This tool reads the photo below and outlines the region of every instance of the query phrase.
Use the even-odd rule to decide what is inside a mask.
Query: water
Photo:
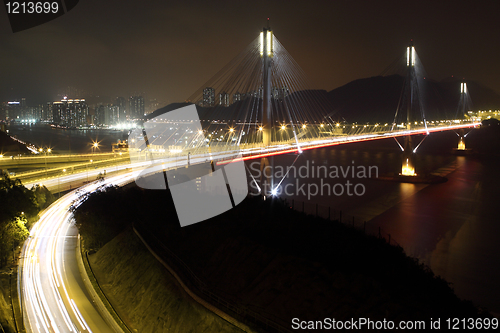
[[[302,210],[301,201],[307,201],[305,210],[314,213],[316,202],[319,207],[319,214],[325,216],[328,205],[332,216],[342,210],[344,221],[350,223],[353,215],[358,226],[366,220],[367,229],[376,230],[381,227],[383,231],[404,248],[406,253],[419,259],[451,284],[459,297],[471,300],[477,305],[485,307],[495,314],[500,314],[500,289],[496,286],[500,278],[500,227],[497,205],[499,183],[498,170],[500,159],[494,156],[456,156],[451,154],[451,148],[457,146],[458,138],[452,131],[430,135],[419,149],[416,164],[418,173],[437,171],[448,178],[447,182],[439,184],[415,184],[399,183],[359,177],[351,173],[346,177],[333,178],[328,175],[302,177],[286,177],[279,187],[284,188],[289,184],[288,193],[280,193],[281,198],[294,199],[295,209]],[[379,175],[401,169],[401,152],[393,139],[379,141],[342,145],[334,147],[307,151],[295,161],[296,171],[302,166],[307,167],[323,165],[341,167],[356,166],[356,171],[361,167],[378,166]],[[275,172],[281,167],[291,166],[297,156],[287,155],[274,158]],[[351,196],[346,193],[340,194],[341,184],[346,189],[347,180],[353,186],[358,183],[358,190],[364,187],[364,193],[359,197],[352,191]],[[337,184],[337,193],[315,193],[315,184],[319,188]],[[252,166],[250,161],[250,166],[255,177],[259,176],[256,165]],[[305,184],[302,192],[296,189]],[[283,177],[275,177],[277,183]]]
[[[68,153],[75,154],[87,153],[92,152],[92,142],[99,142],[99,147],[95,152],[108,152],[112,150],[111,144],[117,142],[117,140],[127,140],[127,132],[107,130],[72,130],[52,128],[48,125],[40,124],[34,125],[14,125],[9,128],[9,134],[17,137],[21,140],[33,143],[39,147],[52,149],[52,153],[57,154],[57,153],[64,154]]]
[[[364,175],[350,172],[346,175],[330,173],[333,165],[340,169],[354,166],[356,171],[374,166],[380,175],[401,170],[401,152],[393,139],[350,144],[308,151],[299,156],[287,155],[274,157],[275,171],[294,165],[297,174],[313,167],[324,166],[329,172],[325,174],[301,174],[308,177],[291,177],[292,172],[280,183],[280,189],[288,188],[288,195],[282,192],[279,197],[300,201],[307,201],[310,209],[318,204],[325,214],[324,207],[330,207],[332,215],[342,211],[345,221],[353,216],[358,225],[366,221],[368,228],[380,228],[405,249],[406,253],[420,259],[439,275],[451,283],[459,297],[472,300],[476,305],[485,307],[496,314],[500,314],[500,289],[496,285],[500,278],[500,226],[496,204],[499,185],[498,170],[500,159],[493,156],[454,156],[449,151],[459,143],[454,131],[431,134],[419,149],[416,162],[417,173],[427,173],[438,170],[449,179],[446,183],[429,185],[400,183],[377,180],[374,174],[369,178],[358,177]],[[10,128],[12,134],[43,147],[50,146],[57,152],[87,153],[91,151],[91,141],[100,141],[100,151],[110,151],[112,142],[126,138],[126,133],[90,130],[86,131],[53,129],[40,126]],[[259,161],[250,161],[247,163],[255,178],[259,176]],[[347,180],[350,184],[351,195],[348,195]],[[278,174],[276,183],[284,177]],[[342,195],[338,195],[341,188],[345,191]],[[355,185],[360,195],[354,193]],[[331,190],[336,185],[336,194]]]
[[[485,307],[500,315],[500,289],[497,284],[500,279],[500,242],[500,227],[497,206],[498,182],[497,177],[499,161],[494,159],[478,160],[473,158],[457,157],[459,165],[456,170],[448,175],[448,182],[438,185],[428,186],[408,197],[373,219],[370,222],[390,231],[392,236],[404,247],[407,253],[420,259],[430,267],[436,275],[440,275],[451,283],[457,294],[461,297],[472,300],[477,304]]]

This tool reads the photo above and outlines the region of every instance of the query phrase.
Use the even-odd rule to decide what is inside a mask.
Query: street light
[[[87,184],[89,181],[88,166],[88,164],[86,164],[87,174]],[[92,158],[90,161],[91,165],[93,162]]]
[[[60,184],[60,180],[61,174],[59,174],[58,181],[58,188],[59,198],[61,197]],[[64,174],[66,171],[66,169],[61,170],[63,171]]]
[[[48,177],[47,162],[47,152],[45,152],[45,168],[46,178]],[[42,151],[42,149],[39,150]]]
[[[86,168],[87,180],[87,184],[88,182],[88,163],[86,163]]]
[[[51,148],[47,148],[47,150],[45,152],[45,164],[46,178],[48,177],[47,162],[47,153],[51,153]],[[44,149],[40,148],[40,152],[44,151],[42,150]]]
[[[96,148],[97,150],[99,146],[99,142],[95,141],[93,141],[92,144],[92,152],[94,156],[95,150]]]

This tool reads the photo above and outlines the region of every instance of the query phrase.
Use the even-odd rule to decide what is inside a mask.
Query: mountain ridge
[[[394,121],[394,116],[401,97],[405,78],[397,74],[385,76],[377,76],[357,79],[330,91],[319,89],[310,89],[292,93],[290,97],[299,95],[306,96],[311,102],[308,109],[318,109],[318,101],[324,102],[323,112],[325,118],[332,115],[335,121],[340,121],[364,123],[389,123]],[[427,120],[456,119],[460,98],[460,85],[462,80],[451,77],[438,81],[427,77],[421,80],[420,92],[424,101],[424,111]],[[467,108],[475,111],[482,110],[496,109],[500,108],[500,94],[474,81],[467,81],[467,86],[470,93],[470,101]],[[251,97],[245,100],[234,103],[226,107],[205,107],[196,105],[201,119],[210,120],[221,119],[238,122],[245,118],[241,110],[248,108],[242,106],[257,97]],[[146,116],[146,120],[175,109],[192,104],[187,102],[172,103]]]

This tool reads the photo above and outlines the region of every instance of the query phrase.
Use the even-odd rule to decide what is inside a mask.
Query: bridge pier
[[[401,171],[401,175],[406,176],[416,176],[415,170],[413,149],[412,140],[411,136],[406,136],[405,139],[405,143],[403,155],[402,167]]]
[[[459,140],[457,150],[466,150],[465,141],[464,143],[464,138],[462,135]]]

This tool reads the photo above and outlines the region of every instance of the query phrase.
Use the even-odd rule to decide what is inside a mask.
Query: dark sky
[[[429,77],[440,80],[451,75],[477,81],[500,93],[499,67],[500,55],[500,0],[484,1],[353,1],[220,1],[82,0],[75,8],[56,20],[22,32],[12,33],[4,8],[0,9],[0,101],[22,97],[39,102],[52,100],[61,87],[70,86],[108,96],[126,96],[136,91],[146,92],[148,98],[156,98],[165,102],[183,101],[199,88],[223,66],[256,38],[269,16],[275,35],[304,70],[313,88],[330,90],[356,79],[378,75],[397,58],[403,54],[410,39],[414,38],[417,51]]]

